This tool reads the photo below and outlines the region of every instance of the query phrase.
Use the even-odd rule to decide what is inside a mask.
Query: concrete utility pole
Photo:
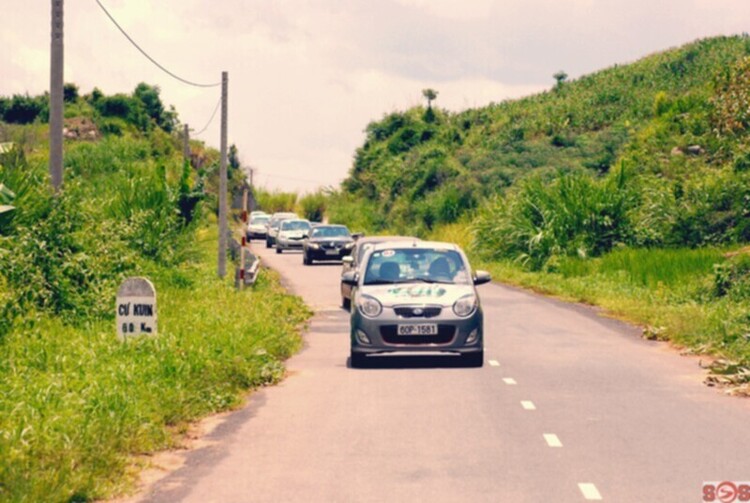
[[[50,79],[49,144],[50,148],[49,157],[49,169],[52,186],[56,193],[60,190],[63,180],[63,101],[64,71],[63,20],[64,0],[51,0],[51,46]]]
[[[184,125],[183,149],[183,153],[184,159],[190,162],[190,158],[189,135],[189,128],[188,123]]]
[[[219,240],[218,263],[218,276],[223,279],[226,274],[226,263],[227,241],[228,228],[227,219],[227,120],[228,88],[228,75],[225,70],[222,74],[221,124],[221,131],[220,150],[221,154],[220,167],[219,202]]]

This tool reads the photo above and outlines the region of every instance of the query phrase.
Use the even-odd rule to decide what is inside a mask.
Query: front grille
[[[438,306],[399,306],[394,308],[395,314],[402,318],[409,318],[418,317],[431,318],[440,315],[442,308]]]
[[[380,327],[380,333],[385,343],[397,345],[414,345],[425,344],[444,345],[449,344],[454,340],[456,329],[453,325],[444,325],[442,324],[438,326],[438,334],[427,336],[399,336],[397,333],[397,325],[385,325]]]

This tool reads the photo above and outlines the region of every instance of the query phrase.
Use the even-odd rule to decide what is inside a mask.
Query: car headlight
[[[475,310],[477,305],[477,300],[476,295],[472,294],[468,294],[460,298],[455,302],[453,306],[453,310],[456,315],[460,317],[467,317],[472,314]]]
[[[376,299],[370,296],[366,295],[358,295],[357,298],[357,304],[360,311],[364,316],[372,318],[376,317],[381,314],[382,310],[382,306],[380,302]]]
[[[317,249],[316,250],[320,248],[320,245],[315,243],[309,243],[308,246],[313,249]]]
[[[352,242],[348,243],[346,243],[343,248],[350,249],[354,247],[354,243]]]

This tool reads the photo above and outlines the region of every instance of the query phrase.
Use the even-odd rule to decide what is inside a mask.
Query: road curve
[[[145,502],[350,502],[359,501],[502,502],[678,502],[701,501],[703,481],[750,480],[750,401],[726,396],[701,384],[702,372],[694,359],[681,357],[661,343],[643,341],[633,327],[597,316],[594,311],[494,284],[479,287],[485,312],[486,362],[483,368],[460,368],[451,356],[422,359],[385,358],[376,368],[352,369],[348,367],[348,314],[339,307],[339,264],[303,266],[300,252],[272,253],[259,242],[252,242],[253,250],[262,256],[264,265],[280,271],[287,286],[316,310],[305,339],[305,349],[288,361],[289,377],[280,385],[255,392],[245,408],[233,413],[209,436],[207,446],[184,454],[185,464],[137,498]]]

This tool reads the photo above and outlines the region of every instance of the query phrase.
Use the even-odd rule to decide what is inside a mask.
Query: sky
[[[570,79],[708,36],[737,34],[750,30],[750,0],[100,0],[110,13],[140,46],[167,69],[185,79],[201,83],[220,82],[222,70],[229,72],[228,115],[229,142],[237,145],[243,167],[253,167],[255,184],[270,190],[309,192],[325,187],[337,187],[350,170],[356,148],[362,144],[367,124],[392,112],[423,104],[422,89],[433,88],[439,92],[435,105],[453,112],[526,96],[552,87],[554,74],[563,69]],[[200,88],[183,84],[161,71],[135,49],[105,15],[94,0],[65,1],[65,82],[75,82],[84,94],[97,87],[107,94],[132,91],[140,81],[159,86],[164,103],[176,107],[180,120],[197,132],[205,127],[220,98],[220,87]],[[50,2],[41,0],[0,0],[0,95],[43,93],[49,86]],[[212,146],[219,147],[220,123],[218,114],[199,138]]]

